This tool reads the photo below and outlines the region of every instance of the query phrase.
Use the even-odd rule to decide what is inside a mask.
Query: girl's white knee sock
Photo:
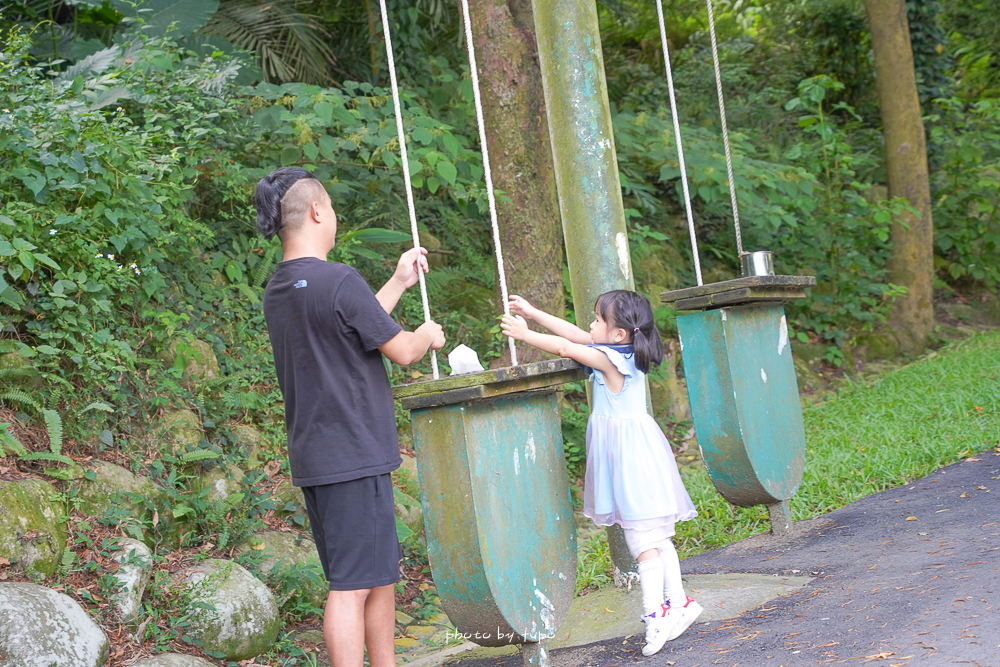
[[[683,606],[686,601],[686,597],[683,587],[678,557],[674,545],[668,540],[665,544],[659,547],[660,558],[658,559],[662,564],[663,588],[664,599],[672,606],[677,607]]]
[[[653,558],[638,563],[638,571],[642,594],[643,612],[644,616],[654,613],[658,615],[663,612],[661,606],[664,602],[664,590],[663,565],[660,558]]]

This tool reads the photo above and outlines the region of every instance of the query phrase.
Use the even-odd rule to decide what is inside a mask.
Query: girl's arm
[[[543,311],[535,307],[522,297],[513,294],[509,299],[510,310],[512,314],[521,316],[527,320],[532,320],[556,335],[575,343],[584,345],[592,343],[592,337],[588,331],[584,331],[578,327],[564,320]]]
[[[570,358],[586,366],[602,371],[606,385],[612,393],[617,394],[623,389],[625,377],[602,351],[566,339],[560,336],[544,334],[530,330],[524,318],[520,316],[510,316],[506,315],[502,318],[501,327],[505,335],[524,342],[543,351],[565,358]]]

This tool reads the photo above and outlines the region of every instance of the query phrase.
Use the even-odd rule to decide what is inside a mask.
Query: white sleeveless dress
[[[592,345],[605,354],[625,377],[624,387],[617,395],[608,391],[602,371],[594,369],[590,378],[593,383],[593,407],[587,430],[587,462],[584,491],[584,514],[599,525],[606,526],[616,524],[642,531],[667,527],[666,535],[672,535],[674,522],[693,519],[697,512],[681,480],[671,447],[659,426],[646,410],[645,374],[637,369],[631,347]]]

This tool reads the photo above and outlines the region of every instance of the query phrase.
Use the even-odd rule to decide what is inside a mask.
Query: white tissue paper
[[[448,361],[452,369],[451,375],[465,374],[484,370],[476,352],[463,344],[460,344],[448,354]]]

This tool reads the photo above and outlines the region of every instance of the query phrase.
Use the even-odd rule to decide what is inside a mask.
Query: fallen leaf
[[[968,497],[967,496],[967,495],[964,491],[960,496],[962,498]]]
[[[158,514],[158,510],[154,509],[154,513],[152,519],[152,524],[153,528],[156,528],[158,524],[159,520]]]
[[[918,520],[917,517],[913,516],[910,516],[906,518],[905,521],[914,521]]]
[[[883,660],[895,654],[894,652],[882,651],[877,654],[874,654],[870,656],[865,656],[866,658],[865,662],[870,662],[876,660]]]
[[[10,566],[10,562],[7,558],[0,557],[0,567]]]

